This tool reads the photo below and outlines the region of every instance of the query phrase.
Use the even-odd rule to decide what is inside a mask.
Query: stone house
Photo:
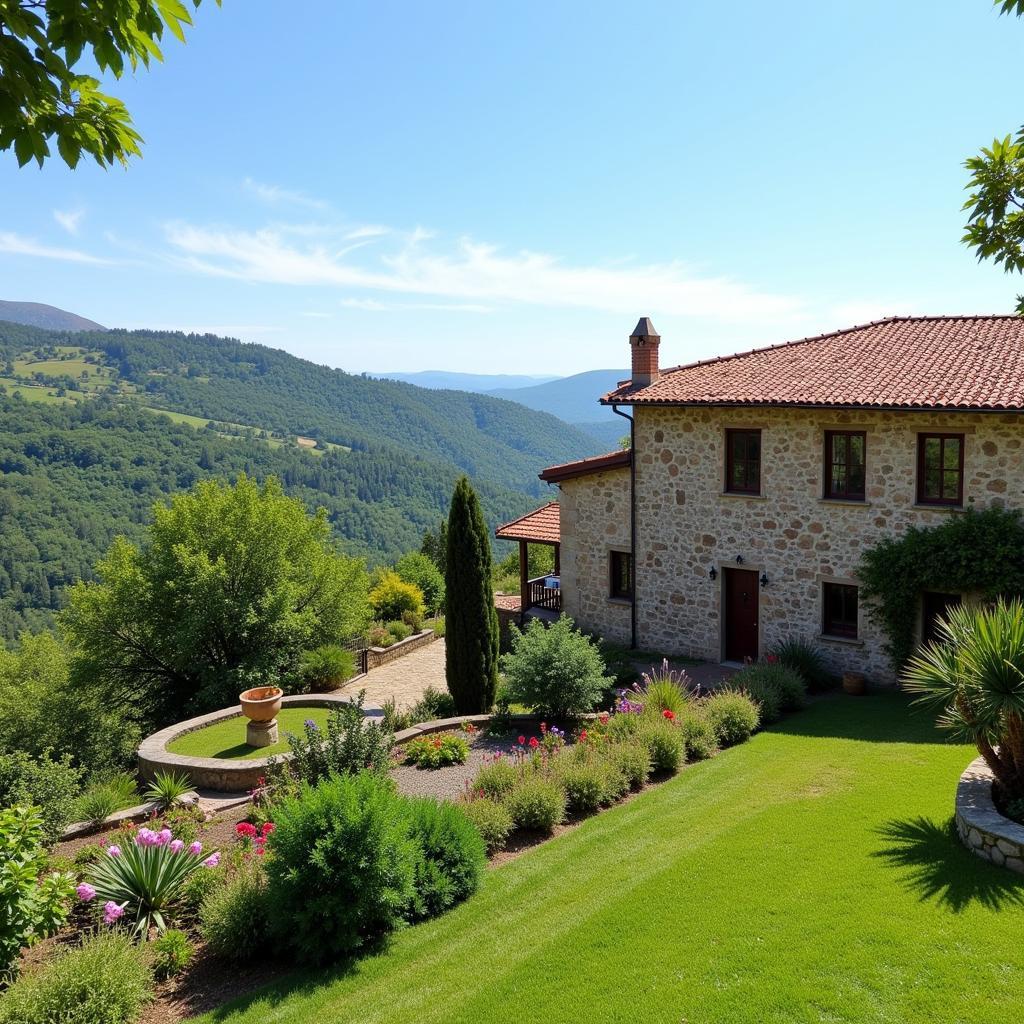
[[[858,670],[881,682],[894,679],[880,629],[871,622],[860,599],[856,569],[865,548],[912,525],[932,526],[971,507],[1024,506],[1024,319],[1006,316],[897,318],[780,345],[663,370],[659,366],[660,339],[649,319],[641,319],[631,337],[632,378],[599,400],[629,420],[633,449],[546,469],[539,476],[558,488],[559,606],[588,631],[639,648],[728,662],[757,658],[786,637],[813,640],[835,672]],[[918,611],[919,636],[928,637],[942,611],[964,594],[923,593]],[[520,616],[529,615],[532,592],[525,577]],[[530,515],[501,529],[530,534]],[[549,543],[554,516],[548,505],[543,513]]]

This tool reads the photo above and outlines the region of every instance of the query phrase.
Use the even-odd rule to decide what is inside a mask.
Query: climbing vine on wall
[[[943,525],[932,528],[911,527],[902,535],[884,540],[866,552],[857,571],[869,615],[887,634],[886,650],[898,668],[904,665],[912,652],[922,592],[977,593],[984,599],[1024,594],[1024,523],[1020,512],[995,508],[954,515]]]

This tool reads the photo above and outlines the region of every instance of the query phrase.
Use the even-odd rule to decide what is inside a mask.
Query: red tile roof
[[[631,464],[632,455],[631,450],[621,450],[568,463],[552,466],[545,469],[539,474],[540,479],[550,483],[556,483],[561,481],[617,468],[627,467]]]
[[[1024,318],[1013,316],[950,316],[942,317],[895,317],[819,336],[669,369],[650,385],[633,389],[628,382],[600,399],[604,404],[762,405],[866,407],[905,409],[959,409],[1024,411]]]
[[[555,544],[560,542],[560,508],[558,502],[552,502],[511,522],[498,527],[494,534],[498,539],[523,540],[530,542]]]
[[[495,607],[507,611],[519,611],[521,606],[521,599],[520,595],[509,595],[495,594],[494,599]]]

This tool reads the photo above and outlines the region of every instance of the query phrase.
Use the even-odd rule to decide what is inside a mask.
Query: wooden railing
[[[537,607],[559,612],[562,606],[561,589],[545,587],[546,576],[528,581],[529,599],[529,608]]]

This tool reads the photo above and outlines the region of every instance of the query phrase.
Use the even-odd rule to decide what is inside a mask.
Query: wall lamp
[[[763,590],[768,587],[769,581],[766,572],[762,572],[760,579],[760,585]]]
[[[711,581],[714,581],[717,577],[717,570],[713,564],[708,571],[708,576]]]
[[[735,563],[738,564],[742,564],[744,563],[744,559],[742,555],[737,555],[735,559]]]

